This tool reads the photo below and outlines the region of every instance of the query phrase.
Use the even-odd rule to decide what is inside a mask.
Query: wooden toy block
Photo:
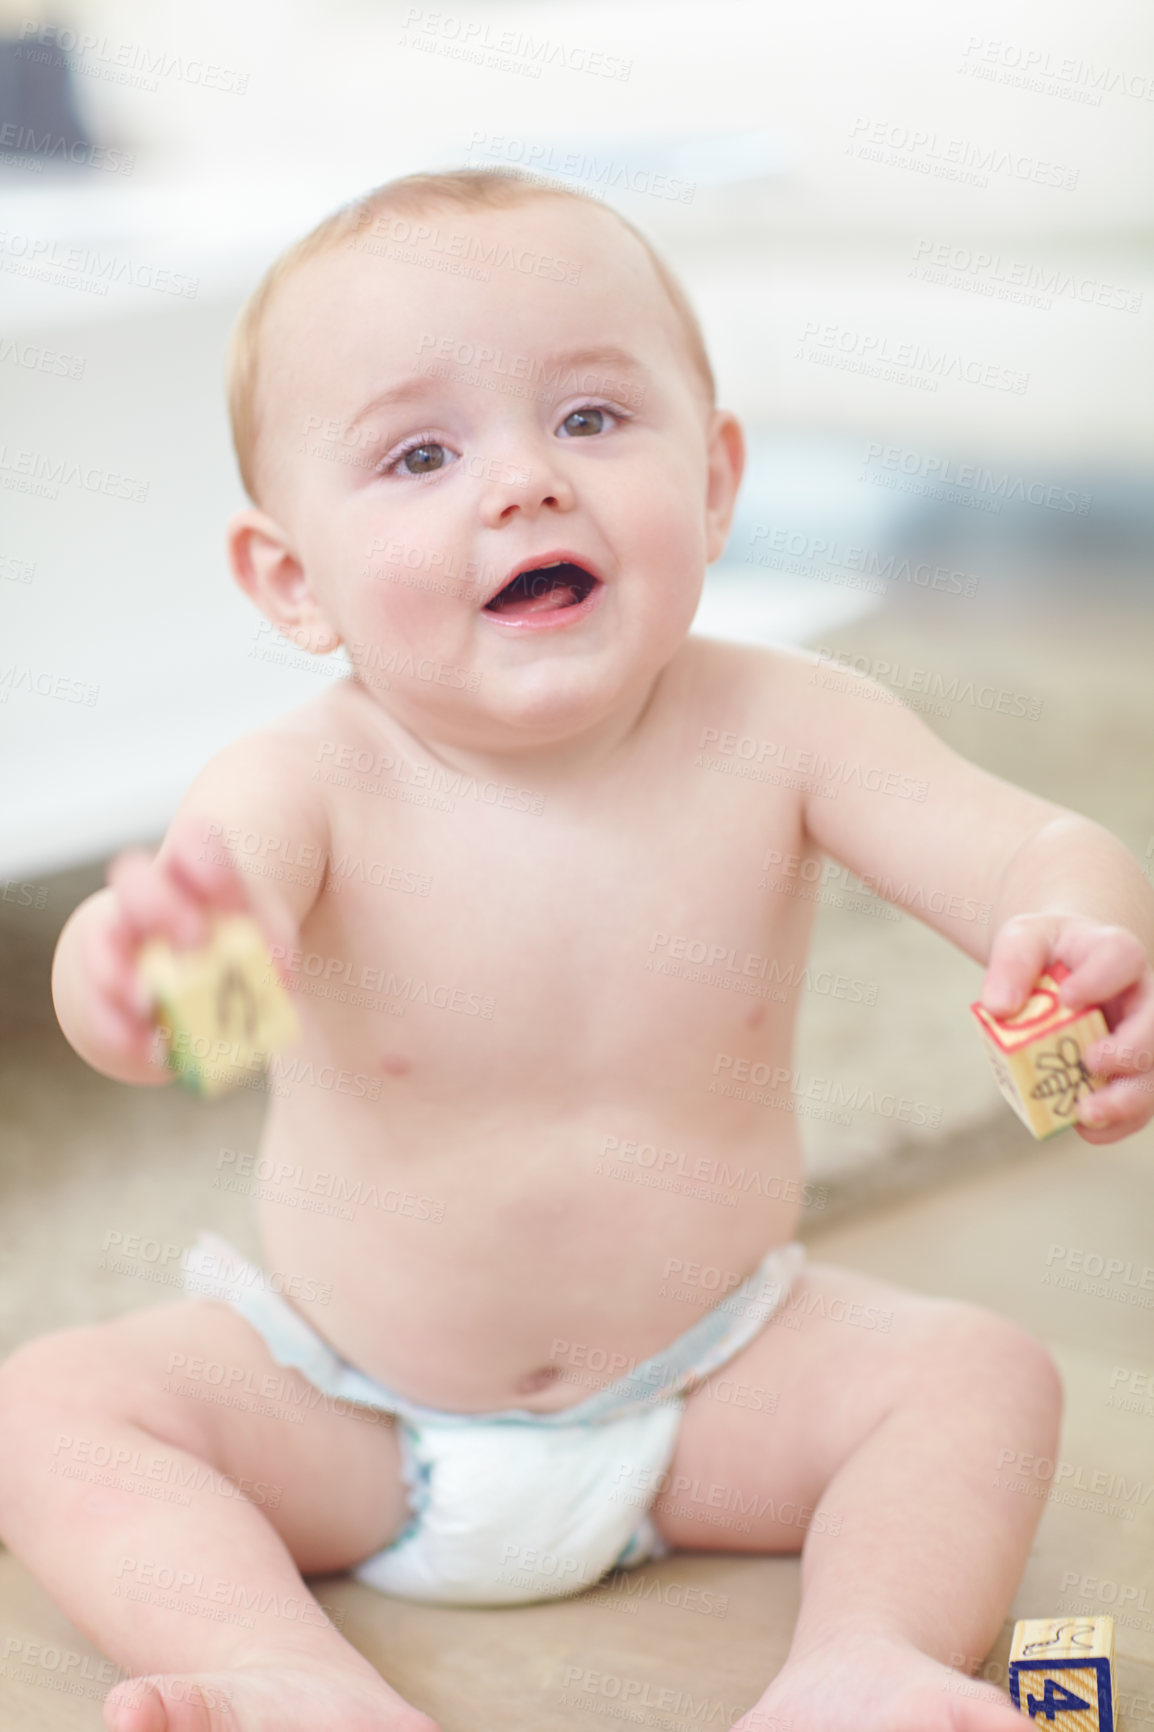
[[[1075,1123],[1078,1098],[1104,1085],[1106,1078],[1087,1069],[1083,1055],[1093,1042],[1108,1032],[1104,1015],[1096,1005],[1076,1012],[1061,1004],[1057,989],[1071,971],[1063,964],[1055,961],[1040,977],[1027,1003],[1010,1017],[996,1018],[977,1001],[972,1006],[1002,1094],[1037,1139],[1045,1138]]]
[[[141,947],[137,969],[156,999],[158,1021],[167,1038],[169,1065],[190,1090],[209,1098],[223,1093],[266,1064],[269,1053],[294,1044],[301,1037],[298,1018],[272,964],[263,935],[255,921],[246,915],[211,915],[209,944],[196,951],[177,950],[164,940],[154,938]]]
[[[1110,1616],[1079,1618],[1024,1620],[1015,1624],[1009,1662],[1009,1689],[1016,1708],[1033,1719],[1044,1720],[1050,1732],[1114,1732],[1114,1622]]]

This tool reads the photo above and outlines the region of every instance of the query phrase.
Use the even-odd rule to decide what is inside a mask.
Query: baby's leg
[[[302,1581],[300,1572],[341,1571],[390,1542],[407,1517],[392,1418],[333,1412],[299,1374],[278,1366],[251,1326],[222,1302],[198,1300],[152,1308],[109,1323],[60,1331],[27,1343],[0,1367],[0,1535],[70,1619],[132,1677],[109,1693],[104,1720],[111,1732],[239,1732],[274,1725],[283,1732],[436,1732],[433,1723],[401,1699],[335,1629]],[[198,1359],[227,1369],[231,1388],[276,1388],[272,1413],[190,1396],[182,1388],[220,1395],[211,1383],[181,1384],[180,1366]]]
[[[667,1485],[651,1512],[661,1534],[677,1548],[783,1552],[803,1547],[801,1608],[789,1659],[749,1719],[750,1732],[791,1725],[798,1732],[1015,1732],[1022,1722],[1004,1694],[948,1669],[976,1665],[995,1640],[1017,1588],[1046,1499],[1013,1489],[1006,1465],[1024,1456],[1055,1459],[1061,1396],[1057,1374],[1043,1348],[1011,1324],[969,1306],[926,1299],[829,1266],[810,1264],[790,1301],[744,1350],[689,1398]],[[708,1525],[717,1510],[733,1525]]]

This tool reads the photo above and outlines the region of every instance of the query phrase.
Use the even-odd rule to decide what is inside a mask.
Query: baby
[[[803,1554],[803,1600],[788,1661],[740,1723],[816,1732],[1015,1732],[1021,1719],[993,1685],[960,1686],[950,1658],[985,1656],[1010,1606],[1043,1504],[998,1481],[1006,1451],[1054,1458],[1061,1391],[1044,1349],[1000,1318],[805,1259],[794,1239],[805,1195],[795,1117],[734,1080],[788,1071],[813,907],[762,873],[764,857],[831,855],[856,873],[932,887],[928,910],[989,902],[989,928],[943,911],[922,918],[986,968],[981,995],[992,1011],[1017,1009],[1048,959],[1068,963],[1067,1003],[1103,1002],[1112,1033],[1088,1057],[1114,1079],[1077,1108],[1083,1138],[1110,1143],[1152,1116],[1154,898],[1129,851],[1096,824],[971,766],[866,680],[820,684],[814,655],[689,637],[707,565],[723,551],[744,463],[739,423],[720,408],[700,331],[684,294],[636,228],[594,200],[488,171],[394,181],[335,214],[276,263],[241,316],[230,362],[233,429],[249,498],[227,532],[233,574],[273,629],[319,657],[344,644],[352,670],[217,755],[191,785],[158,852],[126,851],[62,931],[52,977],[59,1022],[80,1056],[111,1079],[148,1086],[171,1082],[133,963],[147,938],[200,945],[210,911],[249,910],[262,927],[303,1024],[299,1047],[274,1061],[258,1172],[293,1175],[261,1199],[262,1270],[210,1235],[185,1257],[188,1297],[29,1342],[0,1368],[0,1533],[60,1606],[127,1674],[104,1705],[109,1732],[436,1732],[333,1627],[301,1577],[345,1570],[396,1596],[484,1605],[543,1599],[676,1549]],[[59,1471],[61,1437],[133,1466],[110,1485]],[[702,947],[734,981],[728,993],[653,964]],[[722,773],[750,753],[773,771],[757,780]],[[194,1486],[183,1501],[140,1495],[157,1482]],[[700,1520],[702,1509],[743,1512],[732,1525]]]

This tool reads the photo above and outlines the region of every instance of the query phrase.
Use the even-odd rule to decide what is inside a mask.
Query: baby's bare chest
[[[366,1071],[461,1090],[478,1100],[511,1084],[529,1092],[604,1084],[612,1076],[668,1078],[687,1065],[706,1073],[714,1051],[747,1044],[790,1020],[809,927],[809,905],[779,893],[767,859],[804,848],[798,797],[787,789],[746,783],[716,772],[710,759],[682,753],[597,797],[533,802],[471,780],[414,783],[388,778],[333,790],[327,886],[305,924],[293,974],[308,1038],[339,1044],[346,1060]]]

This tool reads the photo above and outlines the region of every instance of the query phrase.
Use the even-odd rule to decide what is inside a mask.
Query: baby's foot
[[[736,1722],[731,1732],[1021,1732],[1022,1718],[1007,1695],[993,1685],[955,1672],[902,1641],[859,1637],[851,1643],[787,1663],[756,1706]]]
[[[104,1721],[108,1732],[335,1732],[439,1732],[434,1721],[407,1703],[369,1668],[307,1663],[302,1666],[299,1656],[286,1656],[283,1665],[264,1660],[213,1673],[152,1675],[129,1679],[116,1686],[105,1700]]]

